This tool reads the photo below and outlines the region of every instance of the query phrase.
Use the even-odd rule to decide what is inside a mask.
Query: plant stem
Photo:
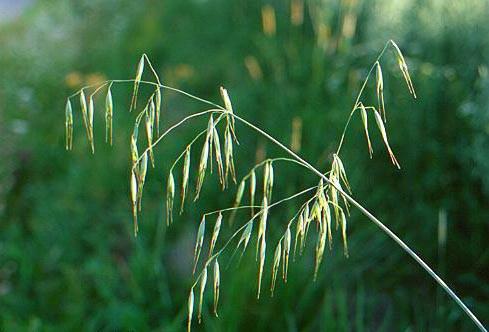
[[[391,230],[364,207],[339,187],[338,187],[319,171],[310,164],[279,141],[261,129],[244,119],[234,114],[230,114],[236,119],[262,135],[281,148],[290,155],[301,163],[310,170],[332,186],[342,195],[364,215],[392,239],[407,253],[438,283],[469,317],[481,331],[488,332],[479,320],[465,304],[455,293],[436,273],[426,262],[421,258],[403,241]]]

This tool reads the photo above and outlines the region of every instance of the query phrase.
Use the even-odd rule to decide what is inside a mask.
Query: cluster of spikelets
[[[312,192],[312,197],[308,198],[288,222],[283,233],[276,244],[272,261],[270,290],[272,297],[281,265],[282,279],[286,283],[290,255],[302,254],[312,223],[316,232],[314,280],[316,279],[326,247],[332,248],[333,228],[341,231],[345,257],[348,256],[347,233],[348,200],[345,196],[346,191],[351,192],[344,165],[339,155],[345,132],[332,159],[331,169],[325,173],[317,185],[276,201],[271,201],[274,182],[274,163],[281,161],[291,162],[308,167],[298,158],[281,158],[267,159],[255,165],[239,182],[233,207],[206,213],[201,218],[194,250],[193,270],[194,276],[197,270],[206,235],[206,221],[210,216],[217,215],[209,242],[207,258],[201,263],[199,272],[195,277],[188,299],[188,327],[190,331],[194,308],[194,288],[199,290],[198,320],[201,321],[203,300],[208,278],[208,268],[213,271],[214,312],[216,316],[220,289],[220,268],[218,260],[221,254],[233,241],[237,241],[233,255],[240,250],[242,256],[247,248],[255,227],[257,229],[256,258],[258,265],[257,298],[260,296],[266,256],[267,238],[267,223],[270,209],[287,201]],[[66,104],[66,149],[72,149],[73,139],[73,111],[71,99],[78,95],[83,123],[93,153],[95,149],[93,124],[94,114],[94,96],[106,87],[105,108],[106,142],[112,143],[113,103],[111,89],[114,83],[130,82],[134,84],[130,110],[136,110],[140,83],[151,86],[154,90],[136,117],[130,141],[131,161],[130,183],[131,201],[134,223],[134,235],[138,233],[138,220],[149,161],[154,168],[155,162],[153,147],[174,129],[192,118],[209,115],[207,127],[195,136],[176,159],[169,170],[166,188],[166,221],[169,226],[172,222],[176,191],[175,168],[179,162],[183,162],[180,190],[180,213],[182,213],[189,190],[191,154],[199,139],[203,139],[196,179],[194,200],[199,199],[207,171],[212,172],[215,159],[220,186],[224,190],[229,185],[229,177],[237,185],[237,176],[234,163],[233,146],[238,143],[235,130],[235,119],[253,128],[258,128],[235,114],[226,89],[221,87],[220,91],[224,107],[209,102],[174,88],[163,85],[146,55],[142,55],[134,80],[111,80],[94,87],[86,87],[69,97]],[[385,127],[386,118],[383,91],[384,82],[379,61],[388,46],[392,46],[410,93],[415,97],[414,89],[402,53],[393,41],[389,41],[370,70],[359,93],[347,124],[356,111],[360,112],[370,156],[373,152],[368,129],[368,114],[373,112],[378,129],[393,164],[400,167],[389,144]],[[162,89],[172,90],[214,106],[215,108],[190,115],[160,134],[160,124],[162,104]],[[229,224],[233,225],[238,209],[250,209],[251,218],[236,230],[220,249],[216,249],[225,213],[229,213]],[[362,98],[364,89],[374,70],[376,75],[377,106],[366,106]],[[157,82],[142,80],[145,64],[149,66]],[[257,205],[257,171],[262,175],[261,205]],[[139,131],[142,122],[144,122],[145,139],[144,150],[140,154]],[[224,146],[222,151],[219,129],[224,120]],[[242,205],[247,186],[249,194],[249,205]],[[87,98],[86,92],[93,90]]]

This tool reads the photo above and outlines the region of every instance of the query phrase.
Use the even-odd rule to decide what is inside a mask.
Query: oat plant
[[[155,148],[160,142],[189,121],[199,118],[208,118],[207,124],[185,147],[172,163],[167,175],[165,199],[166,211],[166,224],[171,225],[189,202],[191,194],[194,201],[200,197],[207,176],[215,167],[220,187],[224,190],[236,186],[235,198],[232,206],[202,214],[195,243],[193,266],[193,283],[189,290],[187,327],[190,331],[194,315],[201,322],[204,293],[211,287],[214,296],[213,311],[217,317],[221,284],[220,271],[221,256],[226,249],[234,249],[231,259],[237,254],[242,256],[250,245],[251,238],[256,236],[255,252],[257,264],[257,299],[265,287],[262,282],[267,256],[267,246],[272,249],[271,266],[271,296],[279,277],[286,284],[289,264],[301,255],[308,239],[314,236],[315,254],[314,280],[318,275],[325,251],[332,249],[333,233],[340,232],[344,254],[348,258],[347,228],[350,208],[354,207],[392,239],[424,269],[448,294],[478,327],[481,331],[487,331],[479,320],[454,292],[417,254],[383,223],[352,197],[352,189],[349,184],[346,169],[340,156],[347,129],[351,121],[358,119],[362,123],[369,155],[374,157],[370,136],[371,131],[378,131],[393,165],[400,169],[399,163],[389,143],[386,122],[387,115],[383,93],[384,85],[381,61],[388,50],[392,50],[410,95],[416,99],[415,90],[403,55],[396,43],[390,39],[386,44],[367,73],[350,113],[332,160],[330,169],[325,172],[317,169],[278,140],[234,111],[228,92],[224,87],[220,88],[223,106],[161,83],[156,71],[145,54],[140,59],[134,79],[118,80],[109,80],[94,86],[87,86],[67,98],[66,106],[66,149],[71,151],[73,143],[73,102],[79,108],[91,151],[95,152],[94,135],[94,99],[105,94],[105,140],[112,145],[114,106],[111,90],[121,84],[133,84],[133,90],[129,111],[136,114],[129,144],[131,159],[129,178],[134,234],[138,234],[138,217],[141,210],[145,181],[149,170],[155,167]],[[249,128],[281,149],[287,156],[266,159],[253,166],[246,174],[238,176],[234,163],[234,151],[239,142],[236,128],[238,123]],[[283,163],[292,163],[317,176],[317,184],[299,191],[288,197],[279,197],[279,193],[273,193],[275,179],[273,171]],[[161,127],[163,91],[175,92],[195,100],[206,106],[203,110],[187,116],[163,131]],[[268,219],[273,210],[292,200],[299,201],[300,207],[286,224],[273,225],[280,228],[281,237],[275,243],[268,239]],[[241,221],[230,237],[222,239],[221,228],[237,223],[238,210],[248,211],[249,218]],[[375,101],[370,101],[364,94],[368,82],[375,80]],[[200,155],[196,174],[192,174],[191,154]],[[152,92],[142,101],[142,94],[138,88],[143,85],[150,87]],[[143,80],[143,75],[148,67],[152,80]],[[191,179],[195,179],[195,188],[191,188]],[[175,199],[178,190],[180,198]]]

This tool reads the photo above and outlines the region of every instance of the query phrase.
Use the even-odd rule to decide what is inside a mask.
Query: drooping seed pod
[[[323,256],[325,247],[326,237],[326,232],[327,231],[322,228],[319,233],[316,248],[315,268],[314,275],[314,281],[318,280],[317,279],[317,275]]]
[[[191,330],[191,325],[193,313],[194,301],[194,296],[193,287],[192,287],[189,294],[188,301],[188,319],[187,328],[187,332],[190,332]]]
[[[251,237],[253,226],[253,220],[249,220],[244,230],[238,243],[238,248],[240,244],[243,243],[243,247],[242,254],[244,253],[246,249],[248,244]]]
[[[361,104],[360,102],[360,111],[363,125],[367,142],[368,146],[368,150],[369,152],[370,158],[372,158],[373,152],[372,146],[369,135],[368,128],[368,118],[366,109],[362,102]]]
[[[149,153],[152,165],[154,168],[154,164],[153,143],[153,124],[152,115],[151,111],[146,108],[145,125],[147,142],[149,150]],[[152,107],[148,108],[151,109],[151,108]]]
[[[324,214],[325,218],[328,241],[330,251],[332,248],[332,240],[331,221],[331,211],[329,207],[329,204],[327,204],[324,208]]]
[[[206,138],[209,143],[209,148],[208,146],[210,157],[210,172],[212,175],[213,169],[213,151],[212,146],[213,148],[214,132],[214,123],[212,114],[209,118],[207,129],[207,133]]]
[[[158,86],[155,92],[155,99],[156,115],[155,113],[156,119],[156,127],[157,135],[159,138],[160,134],[160,126],[161,106],[161,100],[162,102],[161,90],[159,86]]]
[[[272,271],[271,291],[271,296],[273,297],[276,281],[277,276],[281,258],[282,251],[281,246],[281,242],[279,241],[275,250],[273,262]]]
[[[203,301],[203,297],[207,280],[207,267],[205,266],[202,272],[200,286],[200,293],[198,311],[198,320],[199,324],[201,323],[202,305]]]
[[[332,185],[329,186],[330,190],[330,194],[329,196],[334,210],[336,225],[335,223],[335,227],[337,230],[339,223],[339,208],[338,193],[336,187],[337,186]],[[329,182],[334,184],[337,185],[339,182],[335,173],[336,172],[331,172],[329,176]]]
[[[73,113],[71,103],[69,99],[68,98],[66,103],[65,110],[65,119],[66,139],[66,150],[70,150],[72,149],[73,139]]]
[[[94,133],[93,135],[94,129],[93,127],[94,123],[94,104],[92,95],[89,96],[88,119],[88,124],[89,140],[91,145],[92,153],[94,153]]]
[[[268,205],[267,198],[263,197],[261,216],[259,224],[257,242],[257,255],[258,257],[258,252],[260,245],[260,241],[264,241],[266,233],[267,224],[268,212]]]
[[[207,135],[207,137],[202,150],[201,155],[199,166],[197,184],[196,189],[196,193],[194,201],[196,201],[199,197],[205,176],[209,154],[209,138]]]
[[[213,231],[208,257],[210,258],[212,255],[215,245],[217,241],[221,226],[222,220],[222,214],[221,211],[218,215]]]
[[[383,87],[383,76],[381,67],[379,62],[377,60],[376,65],[376,91],[377,95],[378,107],[380,113],[383,114],[384,122],[386,121],[386,115],[384,102]]]
[[[317,188],[316,198],[317,197],[319,203],[319,207],[321,208],[328,203],[327,202],[324,192],[324,186],[323,179],[321,178]]]
[[[263,196],[268,198],[269,197],[268,193],[269,185],[269,179],[270,169],[269,165],[271,165],[267,162],[264,166],[263,177]]]
[[[288,226],[286,231],[284,235],[283,259],[282,266],[283,267],[282,272],[282,277],[285,283],[287,283],[287,279],[288,267],[290,253],[291,243],[291,235],[290,226]]]
[[[148,159],[147,154],[148,153],[144,152],[141,159],[139,167],[138,190],[138,207],[140,212],[141,210],[141,206],[143,191],[143,189],[147,172],[147,163]]]
[[[264,184],[264,193],[267,197],[268,202],[271,202],[272,196],[274,177],[273,165],[271,161],[267,163],[266,163],[265,167]]]
[[[348,257],[348,253],[347,236],[346,232],[347,230],[347,225],[345,213],[342,210],[341,215],[341,221],[342,237],[344,250],[344,254],[347,258]]]
[[[173,207],[175,191],[175,181],[173,176],[172,171],[170,171],[167,182],[167,190],[166,203],[167,221],[167,225],[171,224],[173,220]]]
[[[148,108],[149,113],[150,123],[151,123],[151,127],[154,128],[155,122],[155,107],[154,96],[151,96],[150,100],[149,101],[149,110]]]
[[[200,223],[197,235],[197,237],[194,252],[194,256],[193,273],[195,273],[196,267],[197,266],[201,251],[203,244],[205,232],[205,215],[203,215],[203,216]]]
[[[219,299],[220,285],[220,270],[218,261],[216,258],[214,265],[214,313],[216,317],[218,317],[217,308]]]
[[[296,223],[295,243],[294,244],[294,262],[296,256],[297,246],[299,242],[299,238],[301,240],[300,249],[302,251],[302,240],[304,232],[304,210],[299,216]]]
[[[264,237],[263,237],[260,243],[260,258],[258,276],[258,284],[257,297],[259,300],[261,290],[261,286],[263,271],[265,262],[266,248],[266,242]]]
[[[86,100],[85,94],[83,88],[80,92],[79,98],[82,115],[84,126],[86,130],[87,138],[88,139],[90,140],[89,128],[88,123],[88,114]]]
[[[347,178],[345,169],[343,163],[340,158],[337,154],[333,154],[333,162],[335,166],[337,171],[335,172],[338,174],[338,178],[344,183],[348,191],[351,193],[351,188],[349,182]]]
[[[256,188],[256,175],[254,169],[251,171],[250,178],[250,198],[251,212],[252,218],[254,215],[254,207]]]
[[[231,102],[228,93],[226,89],[222,87],[220,87],[220,92],[223,99],[226,110],[229,113],[226,118],[231,131],[234,136],[235,134],[235,120],[232,114],[234,114]],[[235,135],[234,138],[236,139]]]
[[[111,92],[110,85],[109,86],[106,97],[105,104],[106,113],[105,111],[106,132],[106,144],[107,142],[111,145],[112,145],[113,135],[113,101]]]
[[[234,221],[236,215],[237,209],[240,206],[242,198],[244,193],[245,185],[245,180],[242,180],[239,185],[237,191],[235,199],[233,206],[233,210],[232,211],[229,219],[229,223],[232,225]]]
[[[183,172],[182,179],[181,200],[180,214],[183,212],[184,204],[186,196],[188,185],[189,180],[190,164],[191,151],[191,147],[192,146],[188,145],[185,152],[184,159]]]
[[[215,154],[216,164],[217,164],[219,180],[221,184],[223,191],[225,188],[224,167],[223,165],[221,153],[220,142],[219,136],[217,131],[215,127],[214,128],[213,139]]]
[[[136,108],[137,104],[137,98],[139,85],[141,80],[144,69],[144,54],[140,59],[137,69],[136,74],[134,81],[133,95],[132,95],[130,111],[131,111]]]
[[[399,67],[402,73],[409,90],[410,94],[415,98],[416,98],[416,94],[411,80],[406,62],[398,46],[394,41],[390,40],[390,41],[394,48],[396,55]]]
[[[137,236],[138,229],[137,212],[137,208],[138,188],[138,183],[136,175],[134,171],[134,169],[131,173],[131,182],[130,186],[131,190],[131,199],[133,215],[134,231],[134,235]]]
[[[231,127],[227,126],[225,132],[225,163],[226,165],[225,178],[226,184],[229,174],[230,174],[234,182],[236,183],[236,178],[234,162],[233,149],[233,145],[230,128]]]
[[[395,156],[390,147],[388,140],[386,131],[380,115],[377,111],[374,111],[375,117],[376,122],[380,132],[385,145],[392,162],[399,170],[400,166]]]

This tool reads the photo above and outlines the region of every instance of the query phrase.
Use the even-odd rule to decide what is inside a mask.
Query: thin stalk
[[[281,148],[290,155],[301,163],[310,170],[332,186],[342,195],[364,215],[392,239],[407,253],[430,275],[463,310],[481,331],[488,332],[479,320],[465,304],[456,294],[436,273],[426,262],[421,258],[403,241],[391,230],[364,207],[342,189],[338,187],[319,171],[310,164],[269,134],[242,118],[234,114],[230,114],[236,119],[262,135]]]

